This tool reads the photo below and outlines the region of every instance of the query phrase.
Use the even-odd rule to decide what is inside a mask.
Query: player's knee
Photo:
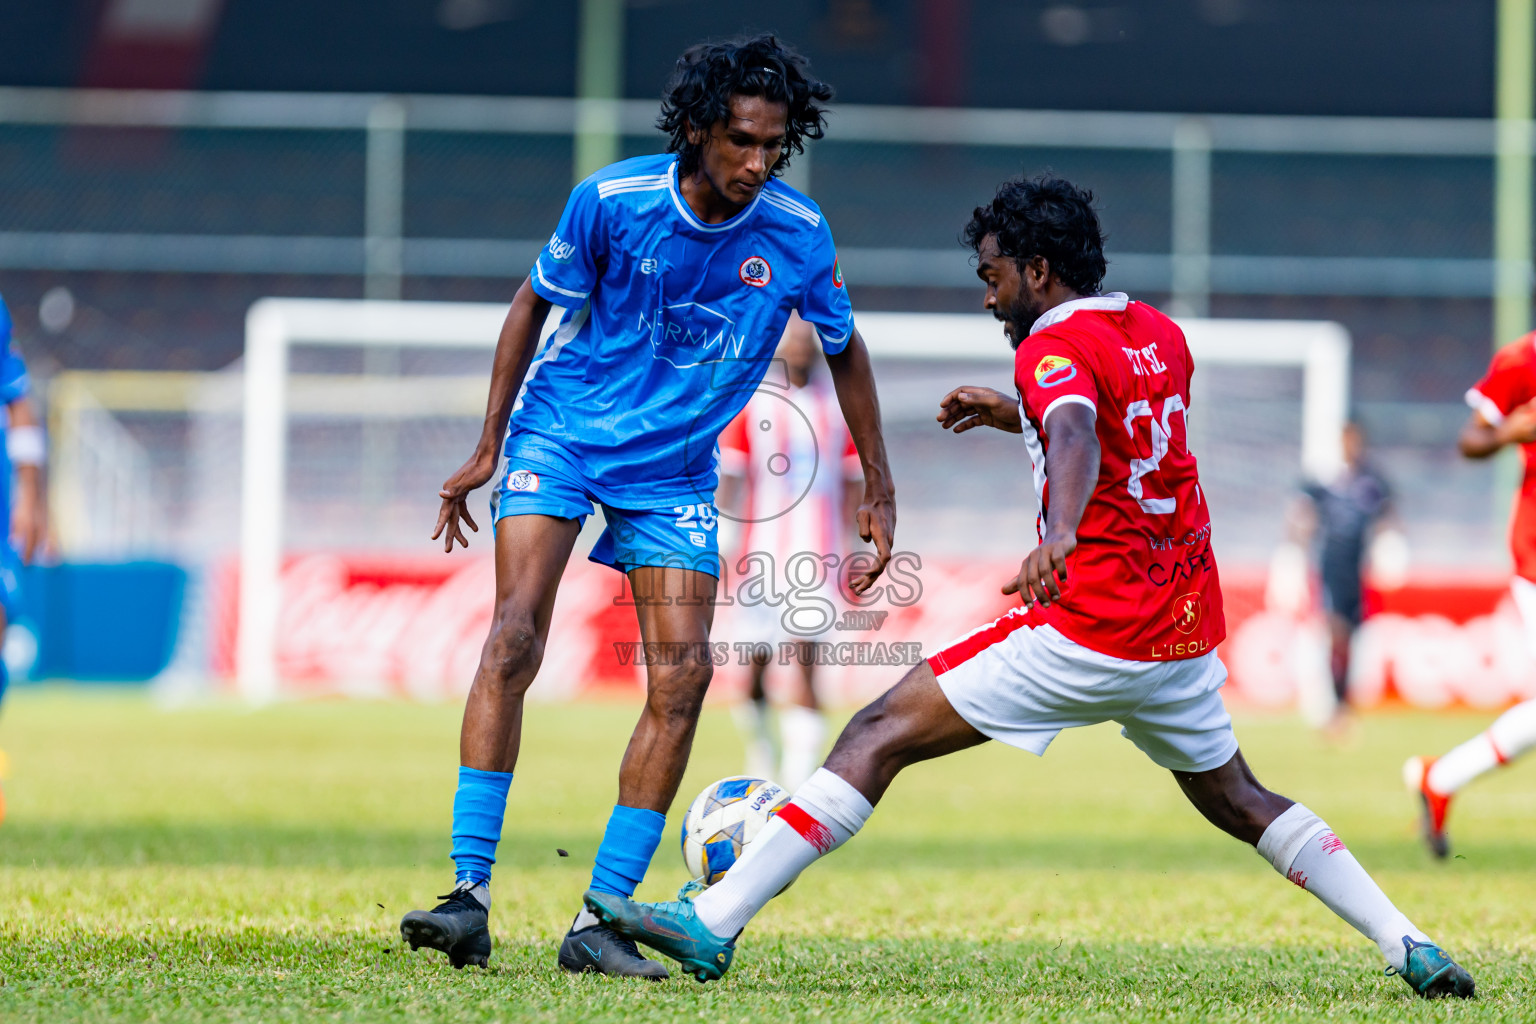
[[[647,708],[650,714],[668,728],[683,731],[692,729],[698,718],[712,675],[713,667],[710,663],[691,660],[680,664],[653,667],[648,680]]]
[[[866,706],[854,715],[835,744],[833,754],[842,757],[849,757],[885,768],[892,774],[906,765],[909,745],[904,738],[905,730],[901,728],[899,712],[891,706],[888,693]]]
[[[498,613],[482,658],[483,675],[491,682],[501,687],[525,690],[536,674],[543,655],[543,644],[538,635],[532,615],[514,611]]]

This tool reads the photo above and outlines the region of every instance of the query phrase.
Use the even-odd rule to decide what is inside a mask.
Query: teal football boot
[[[700,982],[720,979],[730,967],[735,951],[734,938],[727,939],[714,935],[698,920],[692,900],[686,897],[675,901],[656,903],[640,903],[612,894],[589,890],[584,897],[585,904],[604,924],[623,935],[648,946],[675,960]]]
[[[1405,967],[1401,972],[1389,966],[1386,973],[1399,975],[1418,994],[1428,999],[1452,996],[1459,998],[1470,998],[1474,996],[1475,984],[1469,973],[1451,959],[1444,950],[1431,942],[1416,942],[1404,935],[1403,942],[1406,950]]]

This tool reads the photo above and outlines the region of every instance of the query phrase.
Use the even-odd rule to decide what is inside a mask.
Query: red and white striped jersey
[[[819,379],[802,388],[762,386],[720,436],[720,472],[746,478],[747,499],[741,538],[741,553],[762,552],[771,555],[779,567],[798,552],[843,556],[847,553],[849,532],[844,499],[846,482],[862,478],[862,466],[831,385]]]

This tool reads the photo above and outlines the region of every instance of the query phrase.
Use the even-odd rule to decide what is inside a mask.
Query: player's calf
[[[1446,995],[1471,997],[1474,987],[1471,977],[1394,906],[1330,827],[1308,808],[1264,789],[1252,775],[1239,751],[1226,765],[1206,773],[1174,773],[1186,794],[1208,819],[1234,836],[1249,842],[1283,877],[1306,890],[1377,945],[1387,962],[1389,973],[1399,974],[1418,994],[1431,998]]]

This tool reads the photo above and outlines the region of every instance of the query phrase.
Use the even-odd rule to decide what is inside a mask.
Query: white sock
[[[1324,821],[1298,802],[1290,807],[1271,823],[1257,844],[1257,851],[1289,880],[1313,894],[1331,910],[1377,944],[1389,964],[1401,971],[1405,966],[1404,935],[1416,941],[1429,941],[1427,936],[1394,906]]]
[[[747,700],[739,703],[733,708],[733,716],[746,744],[745,774],[755,777],[768,778],[772,775],[775,756],[768,720],[767,701]],[[793,790],[793,786],[786,785],[787,789]]]
[[[491,896],[487,881],[473,884],[467,880],[457,884],[454,891],[468,888],[471,894],[482,906],[488,913],[491,907]]]
[[[574,932],[579,931],[596,924],[600,923],[599,919],[584,905],[574,920],[570,930]]]
[[[1426,780],[1430,789],[1443,796],[1451,795],[1477,777],[1520,756],[1536,746],[1536,699],[1516,705],[1505,712],[1484,732],[1459,745],[1435,761]]]
[[[770,821],[746,848],[740,860],[727,871],[725,878],[694,899],[698,919],[716,936],[736,936],[766,903],[791,883],[811,863],[848,841],[864,824],[874,809],[852,785],[822,767],[795,793],[793,799]]]
[[[805,783],[821,763],[827,732],[824,716],[815,709],[796,705],[780,709],[779,720],[782,754],[781,771],[776,781],[792,792]]]

